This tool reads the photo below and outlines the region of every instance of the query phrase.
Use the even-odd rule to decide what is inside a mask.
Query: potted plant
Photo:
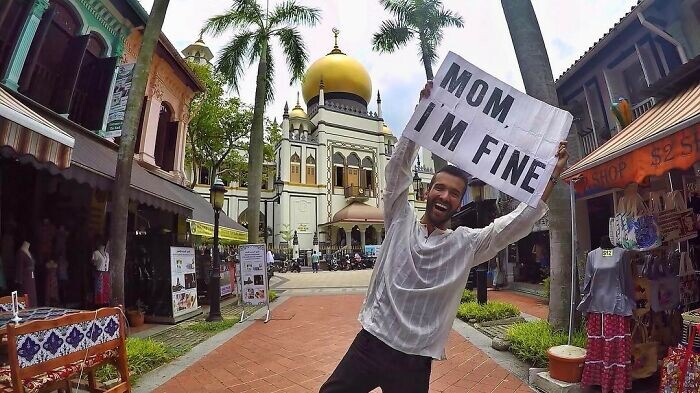
[[[126,315],[130,326],[132,327],[136,327],[140,326],[144,324],[145,314],[147,307],[139,298],[136,303],[135,307],[131,308],[126,311]]]

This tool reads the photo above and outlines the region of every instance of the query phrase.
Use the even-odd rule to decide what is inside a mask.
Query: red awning
[[[590,195],[613,188],[623,188],[632,183],[640,183],[650,176],[659,176],[673,169],[687,169],[700,159],[700,103],[700,82],[680,93],[656,105],[649,110],[597,149],[564,172],[563,177],[568,180],[578,176],[582,177],[576,184],[577,193],[581,195]]]

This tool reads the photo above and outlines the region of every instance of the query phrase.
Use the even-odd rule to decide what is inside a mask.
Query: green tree
[[[444,7],[441,0],[380,0],[380,4],[393,15],[394,19],[383,21],[378,31],[373,36],[373,49],[381,53],[391,53],[407,45],[413,39],[417,39],[419,56],[424,68],[427,80],[432,80],[434,76],[432,66],[437,59],[437,49],[443,37],[443,30],[448,27],[463,27],[464,23],[462,17],[456,13]],[[447,164],[443,159],[434,154],[432,156],[436,169],[443,168]]]
[[[248,205],[254,207],[260,206],[264,152],[264,117],[265,105],[273,99],[274,89],[272,83],[275,69],[271,45],[273,38],[277,38],[292,76],[290,84],[302,78],[309,57],[302,37],[297,25],[314,26],[320,19],[319,9],[299,5],[293,0],[284,1],[268,13],[254,0],[233,0],[231,8],[222,14],[211,17],[204,25],[201,33],[208,33],[218,36],[229,30],[235,31],[233,37],[221,50],[216,69],[223,74],[229,84],[237,90],[248,65],[258,60],[254,109],[248,154]],[[254,208],[248,210],[248,240],[254,243],[259,238],[259,218],[258,209]]]
[[[533,7],[529,0],[501,0],[502,6],[508,26],[524,84],[527,94],[554,106],[559,106],[552,72],[545,45]],[[569,192],[565,185],[560,183],[553,190],[548,203],[549,207],[550,262],[550,277],[549,322],[558,329],[565,329],[568,323],[570,300],[570,281],[572,264],[571,257],[571,213]],[[574,159],[578,151],[576,134],[570,132],[568,138],[568,149]]]
[[[131,89],[129,93],[119,148],[114,185],[111,196],[112,213],[110,222],[111,284],[111,301],[113,305],[124,305],[124,278],[128,221],[128,215],[131,175],[137,131],[140,122],[141,110],[145,93],[155,47],[160,36],[162,27],[170,0],[155,0],[143,33],[141,46],[134,69]]]

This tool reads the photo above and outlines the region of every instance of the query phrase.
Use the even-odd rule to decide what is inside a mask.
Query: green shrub
[[[551,281],[550,277],[545,278],[542,283],[543,285],[543,289],[548,300],[550,297],[550,293]]]
[[[507,303],[499,302],[489,302],[483,305],[481,305],[476,302],[461,303],[457,312],[457,316],[464,321],[468,321],[474,319],[478,322],[490,321],[514,317],[520,315],[519,309],[515,306]]]
[[[279,296],[276,291],[272,290],[270,290],[268,294],[269,300],[269,302],[272,302],[279,297]]]
[[[177,351],[167,346],[166,344],[148,339],[136,338],[127,338],[126,343],[126,348],[129,368],[132,385],[138,377],[182,355],[183,351]],[[118,374],[116,370],[112,365],[100,368],[97,372],[97,379],[104,382],[117,378]]]
[[[547,321],[542,320],[534,321],[516,324],[512,326],[508,329],[506,338],[510,341],[511,345],[510,350],[516,357],[525,362],[530,364],[534,367],[546,367],[548,363],[547,351],[550,347],[567,344],[568,338],[568,332],[554,331]],[[572,339],[572,345],[585,348],[586,344],[586,334],[582,329],[574,332]]]
[[[213,322],[200,321],[185,325],[185,329],[197,332],[218,333],[228,329],[235,325],[238,321],[238,317],[234,319],[224,319],[223,321]]]
[[[463,292],[461,299],[461,303],[463,303],[476,302],[477,300],[476,294],[474,291],[465,289]]]

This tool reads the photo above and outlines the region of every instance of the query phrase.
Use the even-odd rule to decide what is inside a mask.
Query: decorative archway
[[[361,241],[362,235],[360,230],[358,226],[354,226],[351,232],[351,246],[354,248],[359,248],[361,245]]]
[[[379,244],[377,235],[377,231],[375,227],[373,226],[369,226],[365,231],[365,244],[368,245],[375,245]]]
[[[347,240],[346,231],[342,228],[338,228],[336,234],[336,244],[338,247],[342,247],[346,245],[347,244]]]
[[[247,228],[248,228],[248,209],[246,208],[239,214],[238,219],[237,221],[242,225]],[[263,233],[266,229],[266,216],[261,212],[259,212],[259,225],[261,233]]]

